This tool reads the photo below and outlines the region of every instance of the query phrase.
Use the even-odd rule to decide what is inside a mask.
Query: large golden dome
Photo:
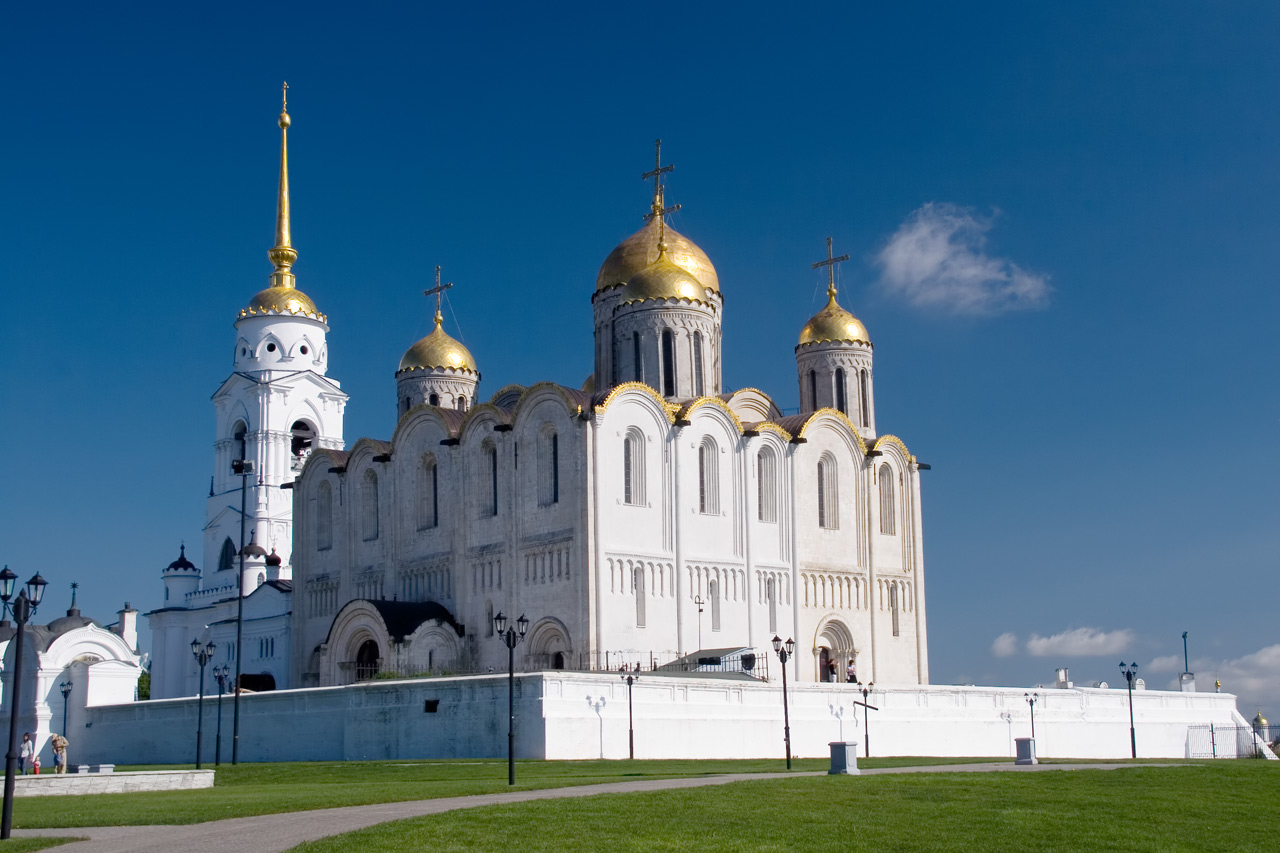
[[[719,293],[718,277],[710,260],[700,247],[667,225],[661,226],[656,215],[642,228],[615,247],[604,262],[598,274],[596,287],[597,292],[626,283],[657,260],[660,253],[658,245],[661,238],[666,244],[666,255],[670,262],[688,272],[705,288],[714,292]]]
[[[633,276],[627,283],[621,295],[623,304],[651,300],[686,299],[692,301],[706,301],[709,289],[684,268],[671,262],[665,253],[660,253],[658,259]]]
[[[320,314],[317,307],[310,297],[293,287],[278,287],[274,286],[263,290],[251,298],[247,307],[238,312],[240,317],[244,317],[267,314],[280,314],[301,315],[324,321],[324,315]]]
[[[479,373],[476,364],[470,352],[461,344],[443,331],[441,317],[437,315],[435,328],[430,334],[413,344],[402,357],[397,373],[415,370],[450,369]]]
[[[869,335],[864,325],[851,313],[841,307],[836,301],[835,293],[829,291],[829,302],[821,311],[814,315],[802,329],[799,340],[799,346],[827,342],[854,342],[870,344]]]

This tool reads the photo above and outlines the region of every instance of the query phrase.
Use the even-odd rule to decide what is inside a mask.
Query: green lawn
[[[57,809],[51,809],[47,798],[16,798],[13,826],[23,828],[192,823],[226,818],[323,808],[509,791],[505,760],[446,761],[279,763],[224,765],[217,770],[213,789],[151,793],[90,795],[57,797]],[[517,762],[517,789],[560,787],[647,778],[699,776],[733,772],[784,772],[783,760],[730,760],[640,761]],[[905,758],[864,761],[864,766],[884,766],[917,763],[970,762],[976,759]],[[795,770],[825,770],[828,762],[822,759],[795,760]],[[156,767],[122,767],[117,769],[160,769]]]
[[[0,853],[29,853],[85,839],[81,837],[40,837],[38,838],[13,838],[0,842]]]
[[[1271,851],[1280,848],[1280,767],[1262,761],[1222,761],[1169,767],[1017,773],[965,773],[778,779],[686,790],[594,797],[472,809],[386,824],[294,848],[305,853],[358,850],[362,853],[409,850],[630,851],[955,851],[993,850],[1180,851]]]

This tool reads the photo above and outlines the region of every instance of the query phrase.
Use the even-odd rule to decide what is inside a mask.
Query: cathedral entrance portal
[[[355,661],[355,681],[371,680],[379,672],[379,648],[377,642],[373,640],[367,640],[358,649]]]

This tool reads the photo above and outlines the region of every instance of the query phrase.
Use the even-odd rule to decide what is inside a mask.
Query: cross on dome
[[[661,139],[656,139],[655,144],[655,168],[642,174],[642,180],[654,179],[654,197],[651,207],[651,212],[642,217],[646,223],[657,217],[659,225],[659,247],[660,251],[665,249],[664,241],[665,233],[665,215],[680,210],[681,205],[677,204],[670,207],[664,207],[664,196],[665,188],[661,178],[663,174],[673,172],[674,164],[669,164],[664,167],[661,163]]]
[[[828,268],[829,276],[828,296],[833,298],[836,294],[836,290],[834,282],[834,269],[836,264],[847,261],[851,258],[848,254],[837,257],[833,257],[833,242],[831,237],[826,237],[827,259],[812,264],[811,269],[817,269],[824,266]]]
[[[435,324],[442,325],[441,298],[444,291],[453,287],[453,283],[441,284],[441,266],[436,264],[435,271],[435,286],[424,291],[424,295],[430,296],[434,294],[436,301]]]

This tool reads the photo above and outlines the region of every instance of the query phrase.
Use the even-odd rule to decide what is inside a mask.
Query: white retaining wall
[[[508,692],[505,674],[418,680],[369,682],[343,687],[289,690],[241,695],[241,761],[497,758],[506,754]],[[781,685],[641,674],[633,689],[636,758],[781,757],[784,753]],[[869,723],[871,755],[1014,756],[1013,739],[1031,734],[1024,688],[911,686],[873,690]],[[623,758],[627,756],[627,687],[615,673],[543,672],[516,675],[516,757],[560,759]],[[196,699],[188,698],[86,708],[86,726],[70,733],[73,763],[185,763],[194,761]],[[1129,757],[1129,705],[1125,689],[1041,688],[1035,711],[1037,750],[1039,757],[1120,758]],[[1186,758],[1189,725],[1247,726],[1231,694],[1142,691],[1133,694],[1139,758]],[[793,755],[826,757],[831,740],[857,741],[862,756],[863,710],[851,704],[863,698],[851,685],[804,684],[788,686]],[[217,701],[205,698],[203,756],[212,765]],[[231,756],[232,696],[223,696],[222,760]]]

